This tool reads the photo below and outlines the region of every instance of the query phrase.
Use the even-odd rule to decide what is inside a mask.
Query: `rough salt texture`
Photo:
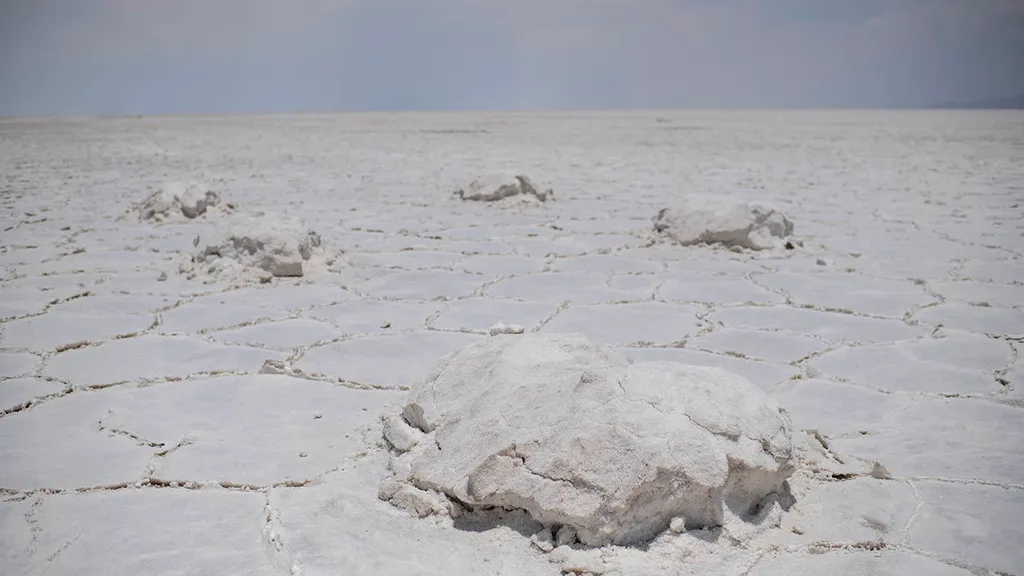
[[[214,276],[240,276],[253,275],[265,281],[268,277],[302,277],[313,256],[322,253],[320,234],[297,221],[261,219],[246,219],[232,224],[228,229],[215,232],[209,240],[204,240],[201,234],[196,242],[197,248],[191,259],[193,267],[185,267],[186,272],[196,270]]]
[[[625,357],[578,334],[499,335],[471,345],[445,358],[413,391],[401,414],[386,421],[384,435],[399,455],[391,465],[396,477],[382,491],[382,497],[421,516],[445,510],[440,500],[428,501],[429,492],[445,494],[465,507],[523,509],[545,526],[571,526],[582,543],[592,546],[646,542],[670,526],[673,519],[684,518],[688,528],[717,527],[733,516],[746,517],[758,511],[793,471],[790,420],[784,410],[746,379],[721,369],[664,362],[630,363]]]
[[[465,187],[455,191],[455,195],[464,200],[490,202],[495,202],[518,196],[535,198],[543,203],[554,195],[552,190],[539,187],[526,175],[513,173],[496,173],[483,176],[475,180]]]
[[[676,243],[686,246],[701,244],[720,244],[725,246],[759,250],[771,248],[783,243],[783,239],[793,235],[793,224],[784,214],[766,204],[744,202],[725,198],[706,196],[687,196],[669,207],[661,209],[654,220],[654,230]]]
[[[152,220],[161,221],[175,218],[194,219],[207,214],[212,208],[216,207],[224,211],[229,211],[234,208],[229,204],[224,202],[216,192],[201,184],[193,182],[173,182],[165,185],[159,190],[152,193],[130,211],[136,213],[140,220]]]
[[[317,574],[559,576],[563,569],[584,568],[618,576],[1024,575],[1024,371],[1022,214],[1024,115],[1014,111],[775,111],[576,113],[428,113],[48,119],[0,119],[0,539],[0,574],[136,576],[140,574]],[[667,531],[643,547],[604,547],[570,555],[554,529],[551,554],[540,551],[530,538],[545,529],[521,511],[492,510],[500,522],[441,516],[419,519],[377,499],[391,453],[379,447],[381,414],[394,414],[408,387],[444,355],[484,337],[500,321],[533,331],[579,331],[635,359],[720,366],[749,378],[791,412],[799,466],[788,481],[794,501],[766,515],[762,537],[738,536],[748,521],[710,530]],[[144,189],[200,177],[249,210],[300,218],[345,252],[338,265],[292,277],[240,286],[174,271],[221,222],[219,205],[195,220],[143,221],[123,210]],[[730,251],[650,245],[651,216],[672,203],[681,182],[716,195],[753,183],[763,200],[781,203],[811,250]],[[520,210],[442,197],[424,201],[424,181],[449,191],[512,162],[559,182],[559,201]],[[893,479],[868,476],[876,459]],[[796,430],[817,429],[823,441]]]

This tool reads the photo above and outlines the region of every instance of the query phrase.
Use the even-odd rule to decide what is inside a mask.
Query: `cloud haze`
[[[9,0],[0,4],[0,115],[41,115],[272,112],[337,110],[526,108],[911,106],[1024,93],[1024,0],[521,0],[515,3],[478,0]]]

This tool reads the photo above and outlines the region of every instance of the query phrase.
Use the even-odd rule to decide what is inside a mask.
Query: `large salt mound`
[[[759,250],[771,248],[783,244],[783,239],[793,234],[793,224],[785,215],[768,205],[706,196],[689,196],[670,207],[662,209],[654,219],[654,229],[676,243],[686,246],[698,244],[721,244],[726,246]]]
[[[455,191],[455,195],[464,200],[472,201],[495,202],[515,197],[519,197],[529,200],[535,199],[543,202],[554,195],[552,190],[539,188],[527,175],[510,173],[501,173],[482,176],[472,182],[466,187]]]
[[[217,207],[225,211],[229,211],[233,208],[230,204],[224,203],[217,193],[198,183],[188,183],[176,182],[165,185],[161,189],[150,194],[139,204],[133,207],[129,212],[137,213],[140,220],[152,220],[161,221],[174,218],[194,219],[205,214],[213,207]]]
[[[314,260],[326,260],[326,254],[321,247],[321,239],[319,234],[295,220],[269,220],[244,218],[233,221],[230,225],[211,234],[209,238],[197,238],[195,252],[191,258],[191,266],[186,266],[184,271],[208,275],[216,278],[233,277],[240,279],[258,279],[266,281],[273,277],[302,277]]]
[[[721,369],[664,362],[632,363],[609,347],[598,346],[579,334],[496,335],[445,357],[432,373],[414,388],[401,414],[385,418],[384,435],[396,452],[390,464],[394,475],[381,485],[380,497],[422,516],[491,508],[522,509],[565,541],[574,533],[585,546],[647,542],[671,525],[676,530],[720,526],[729,521],[745,519],[763,509],[793,471],[790,423],[787,413],[748,380]]]

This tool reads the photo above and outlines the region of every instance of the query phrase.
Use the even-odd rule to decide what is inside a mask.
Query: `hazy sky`
[[[1024,0],[353,0],[0,0],[0,115],[46,115],[269,112],[388,109],[695,107],[907,106],[1024,93]]]

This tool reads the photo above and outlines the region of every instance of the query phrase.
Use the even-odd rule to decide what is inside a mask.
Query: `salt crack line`
[[[284,571],[290,576],[302,576],[303,572],[299,563],[292,560],[286,550],[285,543],[279,531],[275,526],[280,526],[281,522],[280,511],[274,508],[272,500],[272,489],[264,490],[265,498],[264,512],[265,516],[261,528],[261,534],[267,558],[273,566]]]
[[[125,387],[134,386],[138,388],[143,388],[163,384],[190,381],[203,378],[216,378],[234,376],[249,376],[263,373],[262,369],[243,371],[214,370],[197,372],[182,376],[169,376],[150,378],[142,378],[83,386],[75,385],[53,377],[41,377],[42,379],[53,382],[59,382],[66,386],[64,390],[43,396],[36,397],[9,408],[0,410],[0,419],[23,412],[73,394],[96,392],[116,387]]]
[[[916,506],[914,511],[904,527],[902,533],[900,544],[902,546],[908,545],[911,531],[918,519],[925,503],[912,479],[908,478],[902,479],[910,486],[914,494],[916,502]]]
[[[899,549],[945,564],[949,566],[965,570],[976,576],[1017,576],[1012,574],[996,570],[994,570],[940,554],[923,550],[909,545],[900,545]]]
[[[909,476],[905,479],[916,481],[930,481],[950,484],[967,485],[975,485],[1000,488],[1007,490],[1017,490],[1024,491],[1024,484],[1007,483],[973,478],[953,478],[925,476]]]
[[[155,448],[162,448],[165,443],[161,443],[149,441],[129,431],[111,427],[106,427],[101,420],[98,424],[98,431],[105,432],[111,437],[120,436],[128,438],[134,441],[140,446]]]

